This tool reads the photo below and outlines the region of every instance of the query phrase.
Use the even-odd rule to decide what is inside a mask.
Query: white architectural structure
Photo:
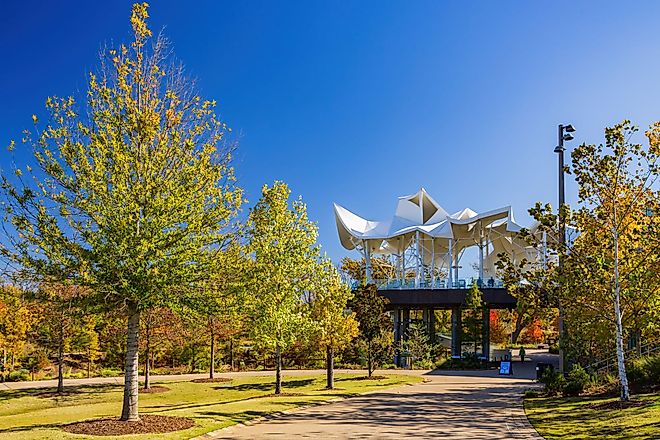
[[[478,282],[485,287],[501,287],[501,283],[497,281],[495,264],[498,254],[506,252],[514,262],[525,258],[529,261],[539,260],[538,251],[517,236],[522,227],[515,222],[510,206],[481,213],[477,213],[468,208],[450,215],[422,188],[416,194],[399,197],[394,217],[384,221],[369,221],[335,203],[334,208],[339,237],[343,247],[349,250],[358,249],[363,255],[366,262],[367,282],[377,282],[381,288],[467,288],[469,283],[459,277],[460,262],[465,250],[473,246],[478,247]],[[389,256],[396,275],[386,280],[372,280],[371,259],[375,254]]]

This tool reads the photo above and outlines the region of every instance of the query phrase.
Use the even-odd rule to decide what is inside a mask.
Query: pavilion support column
[[[479,251],[479,284],[478,282],[479,287],[482,287],[484,282],[484,250],[483,229],[480,220],[479,224],[480,224]]]
[[[406,287],[406,251],[405,244],[404,242],[403,249],[401,252],[401,287]]]
[[[431,245],[432,249],[431,254],[431,288],[433,289],[435,286],[435,249],[434,238],[432,238],[431,241]]]
[[[459,306],[452,309],[451,328],[452,332],[451,351],[452,358],[461,358],[462,323],[462,310]]]
[[[397,367],[401,367],[400,345],[401,339],[401,309],[393,309],[394,319],[394,330],[395,350],[394,363]]]
[[[490,307],[486,305],[483,308],[482,315],[482,348],[483,356],[484,360],[489,361],[490,359]]]
[[[452,274],[454,262],[453,257],[453,239],[450,238],[448,241],[449,266],[448,269],[448,288],[452,288],[453,286],[453,278]]]
[[[458,287],[459,275],[459,258],[458,251],[454,249],[454,281]]]
[[[421,263],[420,240],[420,236],[419,231],[416,231],[416,272],[415,287],[418,288],[420,287],[421,279]]]
[[[428,309],[428,325],[427,330],[429,338],[429,339],[433,345],[436,341],[435,328],[435,311],[433,308],[429,308],[431,309]]]
[[[408,333],[410,322],[410,309],[403,309],[402,326],[401,340],[403,341],[407,341],[408,339]]]
[[[401,336],[401,345],[405,344],[408,341],[409,337],[410,313],[410,309],[403,309],[402,325]],[[408,358],[402,356],[400,360],[400,367],[408,367]]]

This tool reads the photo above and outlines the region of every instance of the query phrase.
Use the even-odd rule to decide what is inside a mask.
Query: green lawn
[[[171,390],[165,393],[140,395],[140,412],[144,413],[190,417],[196,421],[196,426],[187,430],[166,434],[157,434],[158,439],[187,439],[214,430],[274,412],[285,410],[293,407],[361,393],[384,389],[394,386],[420,382],[421,377],[393,375],[381,380],[353,380],[360,375],[337,374],[335,391],[324,390],[325,376],[298,376],[284,379],[284,392],[301,394],[282,397],[265,397],[274,391],[272,376],[248,377],[236,379],[229,383],[161,382]],[[87,386],[76,388],[77,393],[69,396],[44,398],[35,396],[45,390],[13,391],[0,391],[0,438],[4,440],[27,439],[81,439],[80,435],[69,434],[57,428],[61,424],[106,416],[117,416],[121,410],[122,386]],[[121,439],[151,439],[154,435],[144,435],[122,436]],[[111,437],[92,437],[98,439]]]
[[[597,410],[586,408],[588,404],[617,399],[593,398],[537,398],[525,400],[525,411],[530,421],[537,430],[546,440],[601,439],[615,440],[622,439],[631,440],[654,439],[660,438],[660,395],[656,394],[635,395],[633,399],[652,401],[652,405],[622,409],[601,409]]]

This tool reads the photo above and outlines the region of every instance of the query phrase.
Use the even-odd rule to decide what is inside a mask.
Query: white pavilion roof
[[[370,248],[377,240],[386,246],[392,247],[398,238],[409,239],[418,231],[428,237],[442,239],[465,240],[478,239],[480,233],[496,233],[509,236],[520,231],[522,227],[516,223],[510,206],[480,213],[467,208],[450,215],[422,188],[415,194],[399,197],[394,215],[389,219],[379,221],[367,220],[335,203],[334,207],[337,226],[341,243],[346,249],[351,250],[368,240]],[[385,250],[378,246],[374,251]]]

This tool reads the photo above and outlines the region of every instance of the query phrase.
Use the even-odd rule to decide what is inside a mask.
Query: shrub
[[[104,377],[112,377],[119,376],[123,374],[122,370],[108,368],[100,369],[99,376]]]
[[[526,390],[524,394],[524,398],[535,398],[539,397],[539,392],[536,390]]]
[[[465,353],[463,358],[457,359],[452,358],[440,361],[435,364],[435,368],[439,369],[448,370],[470,370],[483,369],[487,367],[487,363],[483,362],[476,356],[472,353]]]
[[[563,374],[558,372],[554,372],[553,370],[547,369],[543,374],[540,381],[544,384],[544,389],[547,394],[552,395],[562,394],[566,387],[567,383],[566,379]]]
[[[434,362],[429,359],[422,359],[424,360],[419,360],[414,362],[413,365],[413,369],[422,369],[424,370],[429,369],[433,369],[434,367]]]
[[[25,369],[21,369],[19,370],[13,371],[9,373],[7,380],[11,382],[26,381],[30,380],[29,379],[29,371]]]
[[[559,354],[559,348],[558,344],[552,344],[554,345],[550,345],[548,350],[550,354]]]
[[[577,396],[584,391],[585,387],[590,383],[590,378],[587,372],[578,364],[574,364],[568,374],[568,379],[565,385],[563,390],[563,394],[567,396]]]
[[[627,369],[628,378],[632,386],[638,389],[656,386],[660,385],[660,355],[654,355],[639,358],[628,364]]]

